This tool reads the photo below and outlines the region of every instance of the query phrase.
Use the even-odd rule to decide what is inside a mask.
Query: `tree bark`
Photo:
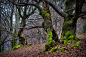
[[[49,33],[51,30],[53,35],[52,39],[56,42],[58,40],[58,36],[55,29],[53,27],[52,23],[51,16],[49,8],[49,3],[44,0],[42,0],[44,4],[43,3],[44,8],[44,12],[45,10],[47,14],[48,12],[49,16],[44,17],[46,16],[42,16],[44,19],[43,27],[46,32]],[[42,14],[43,14],[43,13],[42,12]]]
[[[74,29],[74,34],[73,32],[74,36],[76,36],[76,24],[79,17],[78,17],[81,12],[82,12],[82,8],[84,1],[85,0],[76,0],[76,3],[75,14],[72,24],[72,28]]]
[[[23,37],[21,37],[21,32],[22,34],[23,29],[21,29],[18,31],[19,43],[19,44],[23,44],[24,45],[22,42],[24,41]],[[26,18],[22,18],[22,27],[25,27],[26,25]]]
[[[84,0],[76,0],[76,1],[75,14],[73,19],[71,16],[69,16],[65,19],[64,20],[63,27],[62,32],[63,30],[62,34],[64,35],[68,30],[71,30],[72,31],[74,36],[76,36],[76,24],[79,17],[78,17],[81,12],[82,12],[82,5],[83,7]],[[64,24],[70,20],[72,19],[72,23],[68,24],[70,25]],[[68,6],[67,4],[66,7],[67,5],[66,9],[70,9],[70,5]],[[73,12],[68,12],[71,13]],[[66,21],[66,22],[65,23],[65,21]]]

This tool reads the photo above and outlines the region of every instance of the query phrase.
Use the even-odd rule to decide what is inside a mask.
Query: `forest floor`
[[[60,50],[53,52],[46,51],[46,52],[43,51],[45,47],[45,43],[37,45],[33,45],[28,47],[27,46],[23,46],[16,50],[6,52],[2,53],[0,53],[0,57],[86,57],[86,33],[84,33],[76,36],[79,38],[80,38],[82,42],[79,44],[81,48],[79,49],[80,48],[72,49],[71,46],[75,44],[76,44],[77,41],[74,41],[70,44],[69,45],[65,44],[61,44],[57,43],[59,44],[54,47],[56,47],[60,46],[60,48],[63,47],[67,47],[67,50],[65,50],[62,52],[60,51],[62,50]],[[39,52],[40,52],[40,53],[39,54]],[[50,53],[47,53],[48,52]]]

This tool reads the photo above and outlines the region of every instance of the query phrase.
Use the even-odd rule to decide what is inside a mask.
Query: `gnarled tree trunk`
[[[46,14],[50,14],[46,16],[42,16],[44,19],[44,23],[42,24],[45,31],[46,31],[48,34],[51,30],[53,35],[52,39],[56,42],[58,40],[58,36],[55,29],[53,27],[52,23],[51,16],[49,8],[49,3],[47,2],[44,1],[46,0],[42,0],[44,4],[43,3],[44,9],[45,12],[46,10]],[[43,11],[42,14],[44,14]]]

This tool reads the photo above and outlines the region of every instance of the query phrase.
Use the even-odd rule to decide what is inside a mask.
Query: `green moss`
[[[49,31],[48,36],[49,34],[49,38],[52,38],[53,36],[52,31]]]
[[[49,13],[48,13],[44,10],[42,10],[42,16],[45,17],[50,16]]]
[[[16,40],[14,38],[12,41],[12,47],[18,46],[17,45]]]
[[[25,37],[22,33],[21,35],[23,38],[24,40],[25,38]]]
[[[3,44],[1,43],[0,43],[1,46]]]
[[[46,18],[46,16],[50,16],[49,13],[46,13],[45,16]]]
[[[48,51],[50,49],[55,46],[55,43],[52,38],[53,37],[52,32],[53,31],[49,31],[48,36],[49,34],[49,38],[48,43],[45,44],[45,48],[44,51]]]
[[[13,49],[12,48],[9,50],[7,51],[12,51]]]
[[[46,23],[45,26],[47,25]]]

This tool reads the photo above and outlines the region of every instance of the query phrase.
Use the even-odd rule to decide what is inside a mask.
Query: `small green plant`
[[[22,33],[21,35],[25,40],[25,37]]]
[[[68,49],[66,47],[62,47],[61,50],[62,53],[65,49],[66,50]]]
[[[12,39],[12,47],[18,46],[17,45],[16,40],[14,39]]]
[[[77,40],[75,41],[80,40],[79,38],[74,36],[74,40]]]
[[[72,35],[70,36],[69,36],[68,40],[74,41],[72,40],[74,40],[74,36]]]
[[[48,54],[50,52],[45,52]]]
[[[14,50],[17,49],[23,45],[21,44],[17,45],[19,46],[14,46],[13,48]]]
[[[76,48],[80,48],[79,43],[82,41],[79,41],[74,45],[70,47],[75,49]]]
[[[67,40],[69,38],[66,37],[62,40]]]
[[[66,37],[68,38],[68,37],[73,35],[72,31],[67,31],[65,34]]]
[[[64,42],[64,40],[60,40],[60,43],[63,44]]]
[[[67,43],[67,44],[71,44],[72,42],[70,39]]]
[[[30,46],[33,44],[29,43],[26,45]]]
[[[58,49],[60,49],[60,46],[58,46]]]
[[[7,51],[12,51],[13,49],[12,48],[9,50]]]
[[[38,53],[42,53],[40,52],[42,51],[38,52]]]
[[[58,48],[56,47],[54,48],[52,48],[49,52],[57,51]]]
[[[62,44],[66,44],[67,42],[67,40],[60,40],[61,45]]]
[[[76,48],[80,48],[80,46],[78,45],[74,45],[70,47],[75,49]]]
[[[79,45],[81,41],[79,41],[75,44],[78,45]]]
[[[67,40],[64,40],[64,44],[68,43],[67,42]]]

